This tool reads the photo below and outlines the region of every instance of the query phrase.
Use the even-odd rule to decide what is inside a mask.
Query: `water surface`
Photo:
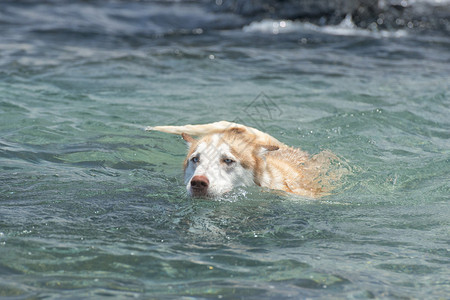
[[[450,105],[449,97],[450,43],[448,32],[402,28],[394,30],[357,28],[348,19],[339,25],[319,25],[307,22],[268,19],[254,20],[229,12],[213,12],[200,3],[74,1],[70,2],[49,2],[5,1],[0,10],[0,296],[13,299],[37,298],[64,299],[96,297],[173,299],[184,296],[202,299],[224,298],[271,299],[447,298],[450,291],[449,253]],[[186,148],[180,137],[144,130],[145,126],[214,122],[221,120],[237,121],[264,130],[281,141],[314,154],[328,149],[343,159],[352,171],[335,193],[317,201],[253,188],[238,190],[215,201],[186,198],[181,170]]]

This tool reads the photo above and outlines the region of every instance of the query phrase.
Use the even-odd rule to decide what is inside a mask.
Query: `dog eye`
[[[199,157],[197,156],[194,157],[190,160],[194,163],[198,163],[199,161]]]
[[[226,158],[222,161],[224,162],[228,165],[232,165],[230,164],[234,163],[234,160],[227,158]]]

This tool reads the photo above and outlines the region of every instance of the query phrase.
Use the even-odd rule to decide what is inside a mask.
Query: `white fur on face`
[[[188,159],[188,164],[185,171],[185,182],[188,193],[192,196],[191,181],[192,177],[199,175],[205,176],[209,181],[209,185],[207,195],[214,197],[230,191],[237,186],[248,186],[253,184],[253,175],[251,171],[243,167],[236,157],[231,154],[230,147],[225,143],[221,142],[221,134],[217,134],[212,137],[211,143],[201,142],[197,148]],[[224,161],[229,158],[233,161],[230,165]],[[198,158],[198,162],[194,162],[192,158]]]

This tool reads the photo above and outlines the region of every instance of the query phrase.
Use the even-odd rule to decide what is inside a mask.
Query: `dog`
[[[236,187],[256,185],[265,188],[282,191],[308,197],[317,198],[328,194],[334,188],[334,184],[342,174],[331,168],[333,161],[339,165],[339,159],[329,151],[324,151],[314,156],[310,156],[307,152],[286,145],[269,135],[254,128],[239,124],[225,121],[215,122],[215,123],[196,125],[146,127],[147,131],[157,131],[181,135],[186,142],[189,148],[184,164],[184,178],[188,194],[193,197],[216,197],[231,191]]]

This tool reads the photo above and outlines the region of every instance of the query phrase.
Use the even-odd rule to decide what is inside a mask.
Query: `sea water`
[[[61,2],[5,1],[0,4],[0,297],[15,299],[137,298],[150,299],[194,298],[201,299],[283,299],[448,298],[450,291],[449,253],[450,87],[450,40],[448,32],[407,29],[377,30],[356,27],[348,17],[340,24],[315,24],[305,21],[264,18],[251,21],[235,14],[208,11],[202,3],[82,1]],[[192,199],[186,196],[181,170],[187,145],[179,136],[144,131],[145,126],[207,123],[221,120],[235,121],[263,130],[281,141],[314,154],[326,149],[338,155],[349,171],[333,194],[316,200],[255,188],[239,189],[218,199]]]

